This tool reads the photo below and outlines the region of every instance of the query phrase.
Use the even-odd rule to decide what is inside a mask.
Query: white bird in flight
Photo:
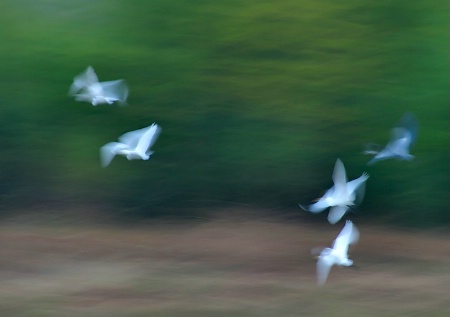
[[[391,138],[387,145],[380,151],[370,148],[363,153],[366,154],[375,154],[374,158],[369,161],[367,165],[371,165],[378,161],[393,158],[410,161],[415,157],[409,153],[412,146],[415,142],[417,138],[419,125],[416,117],[411,113],[405,113],[400,120],[396,127],[392,129]]]
[[[319,213],[331,206],[328,216],[329,223],[334,224],[341,219],[350,207],[357,205],[362,202],[365,190],[365,182],[369,177],[368,173],[363,173],[360,177],[349,182],[347,180],[345,168],[341,160],[337,159],[332,177],[334,184],[316,203],[310,205],[306,208],[299,204],[299,206],[303,209],[313,213]]]
[[[122,105],[126,105],[126,100],[128,96],[128,88],[123,79],[104,82],[99,82],[96,74],[93,68],[89,66],[86,71],[75,77],[69,91],[69,95],[74,96],[76,101],[84,101],[89,102],[94,106],[101,104],[113,104],[114,102],[118,102]]]
[[[155,122],[151,126],[141,129],[129,132],[124,134],[119,137],[119,142],[111,142],[106,144],[100,149],[101,165],[104,167],[108,166],[109,164],[116,155],[123,155],[129,160],[138,160],[136,159],[148,160],[153,153],[150,149],[160,134],[161,129]]]
[[[316,267],[317,267],[317,273],[318,285],[324,285],[326,281],[332,266],[334,265],[343,266],[352,266],[354,261],[348,258],[348,251],[349,245],[354,244],[359,240],[359,232],[355,225],[349,220],[347,220],[345,225],[335,240],[334,239],[333,248],[324,248],[319,255]]]

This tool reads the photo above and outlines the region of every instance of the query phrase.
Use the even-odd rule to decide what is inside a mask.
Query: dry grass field
[[[334,226],[322,222],[290,221],[247,213],[245,217],[232,216],[224,218],[190,220],[186,223],[165,221],[136,225],[105,224],[99,216],[95,223],[44,221],[35,221],[28,216],[5,219],[0,227],[0,316],[10,317],[23,316],[43,317],[78,316],[132,317],[145,316],[246,316],[450,316],[449,236],[446,232],[418,231],[402,231],[375,224],[355,222],[361,233],[361,240],[349,252],[357,267],[353,268],[333,268],[325,286],[317,287],[315,276],[315,261],[311,256],[311,248],[330,245],[343,226],[342,222]]]

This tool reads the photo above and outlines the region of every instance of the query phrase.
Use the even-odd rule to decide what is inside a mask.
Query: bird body
[[[93,68],[90,66],[83,73],[75,77],[68,94],[74,96],[76,101],[84,101],[89,102],[94,106],[101,104],[112,104],[116,101],[126,106],[126,100],[128,96],[128,88],[123,80],[118,80],[102,82],[99,82],[96,74]]]
[[[126,133],[119,137],[119,142],[111,142],[104,145],[101,149],[101,162],[103,167],[106,167],[116,155],[123,155],[129,160],[135,160],[139,159],[144,160],[148,160],[153,153],[150,149],[158,137],[161,129],[155,122],[151,126]]]
[[[330,210],[328,216],[328,221],[332,224],[336,223],[342,218],[349,208],[361,202],[363,198],[365,189],[365,181],[369,178],[368,174],[364,173],[358,178],[349,182],[347,180],[345,168],[341,160],[337,159],[332,177],[334,184],[316,203],[312,204],[305,208],[300,205],[303,209],[313,213],[318,213],[330,207]]]
[[[319,255],[316,267],[317,269],[317,274],[318,284],[321,285],[325,284],[332,266],[335,265],[348,267],[353,265],[353,260],[348,258],[348,253],[349,245],[354,244],[359,240],[359,232],[355,225],[349,220],[347,220],[345,225],[334,242],[332,248],[324,248]]]
[[[393,158],[410,161],[414,159],[414,156],[409,153],[412,146],[416,141],[418,133],[418,121],[414,115],[410,113],[405,113],[396,127],[392,129],[390,141],[388,143],[380,152],[372,149],[365,150],[363,154],[376,154],[368,163],[368,165],[372,165],[378,161]]]

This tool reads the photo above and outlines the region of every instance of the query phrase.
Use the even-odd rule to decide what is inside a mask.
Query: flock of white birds
[[[94,106],[101,104],[112,104],[116,102],[122,105],[127,105],[127,101],[129,90],[123,79],[104,82],[99,82],[98,78],[93,68],[90,65],[84,72],[75,77],[68,94],[72,96],[78,101],[84,101],[89,102]],[[119,142],[111,142],[103,146],[100,151],[101,161],[101,165],[104,167],[108,166],[112,160],[117,155],[123,155],[129,160],[134,160],[139,159],[144,160],[148,160],[153,152],[150,149],[160,134],[161,128],[155,123],[147,127],[126,133],[119,137]]]
[[[298,205],[303,209],[312,213],[319,213],[329,208],[328,218],[329,224],[334,224],[340,221],[351,207],[355,207],[362,202],[365,191],[365,184],[370,175],[363,173],[360,177],[351,181],[347,181],[345,167],[341,160],[337,159],[332,176],[333,186],[325,192],[325,194],[314,203],[308,206]],[[129,91],[127,86],[123,80],[100,82],[93,68],[89,66],[84,72],[75,77],[68,94],[74,96],[75,100],[88,102],[95,106],[102,104],[115,104],[126,105]],[[129,160],[148,160],[152,154],[151,147],[160,135],[161,127],[154,123],[147,127],[125,133],[118,138],[120,142],[109,142],[100,149],[100,160],[103,167],[107,167],[116,155],[123,155]],[[369,144],[367,149],[362,153],[375,155],[367,164],[372,165],[378,161],[393,158],[410,161],[415,157],[409,153],[417,138],[418,132],[418,121],[412,113],[405,113],[396,127],[392,129],[392,135],[387,145],[383,148],[375,144]],[[320,251],[317,262],[317,278],[319,286],[325,284],[332,266],[353,266],[353,261],[347,257],[349,246],[356,243],[359,239],[359,231],[351,220],[346,220],[346,224],[334,241],[332,248],[325,248]]]

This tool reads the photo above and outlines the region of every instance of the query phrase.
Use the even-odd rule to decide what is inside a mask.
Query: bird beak
[[[298,202],[298,206],[303,209],[303,210],[308,211],[304,206],[299,203]]]

